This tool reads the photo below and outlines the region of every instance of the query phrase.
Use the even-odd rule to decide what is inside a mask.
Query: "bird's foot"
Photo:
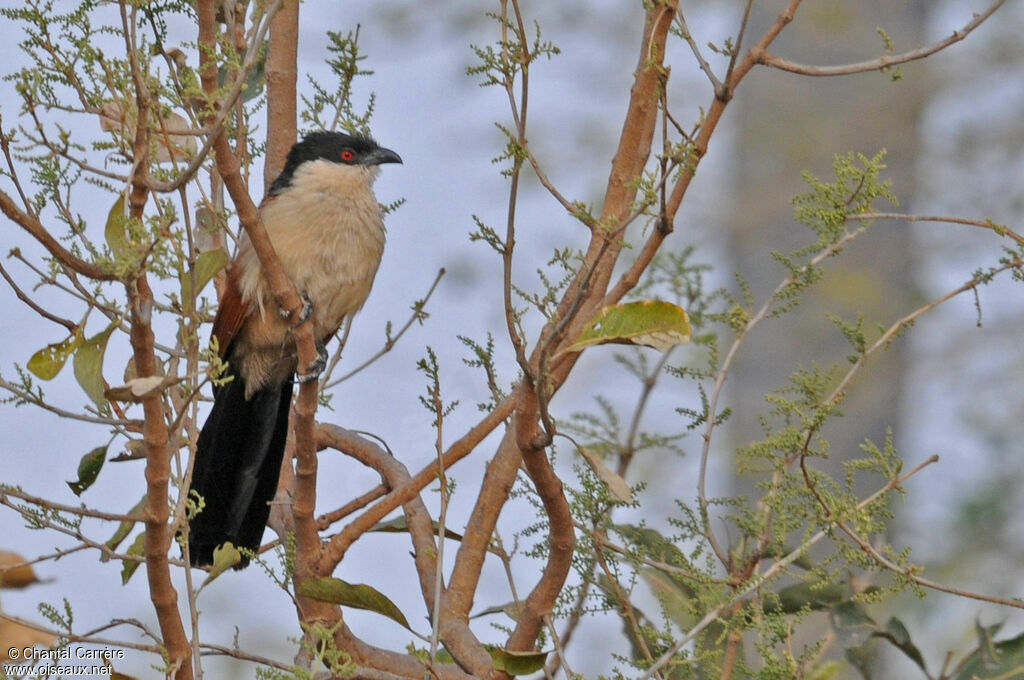
[[[314,307],[310,299],[304,293],[301,295],[302,307],[299,311],[297,320],[292,324],[292,328],[296,328],[312,317]],[[282,307],[280,310],[281,316],[288,321],[292,321],[296,314],[294,310],[287,310]]]
[[[326,368],[329,357],[325,347],[317,342],[317,349],[318,357],[303,371],[296,373],[296,381],[301,384],[319,379],[320,376]]]

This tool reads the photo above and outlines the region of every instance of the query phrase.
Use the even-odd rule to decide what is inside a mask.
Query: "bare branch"
[[[790,61],[765,51],[757,52],[758,63],[793,73],[811,76],[840,76],[882,70],[904,63],[920,60],[932,55],[962,40],[985,21],[1004,4],[1006,0],[996,0],[983,12],[973,14],[972,19],[960,29],[955,31],[946,38],[931,45],[896,54],[888,54],[876,59],[842,65],[830,66],[807,65]]]
[[[106,281],[118,280],[116,276],[89,262],[83,260],[69,251],[60,244],[39,221],[36,217],[18,208],[6,192],[0,191],[0,209],[7,217],[20,226],[41,244],[60,264],[77,273],[95,280]]]

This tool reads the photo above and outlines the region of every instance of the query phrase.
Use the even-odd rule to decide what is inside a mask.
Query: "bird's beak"
[[[401,164],[403,162],[400,156],[395,152],[386,148],[379,148],[374,151],[365,157],[364,162],[367,165],[377,165],[387,163],[397,163]]]

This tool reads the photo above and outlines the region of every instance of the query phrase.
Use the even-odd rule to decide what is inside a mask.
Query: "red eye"
[[[346,148],[340,152],[340,159],[346,162],[351,162],[355,157],[355,153],[350,149]]]

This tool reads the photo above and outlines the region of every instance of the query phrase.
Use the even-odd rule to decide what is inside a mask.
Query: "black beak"
[[[363,162],[367,165],[377,165],[387,163],[397,163],[401,164],[403,162],[400,156],[395,152],[386,148],[378,148],[365,156]]]

